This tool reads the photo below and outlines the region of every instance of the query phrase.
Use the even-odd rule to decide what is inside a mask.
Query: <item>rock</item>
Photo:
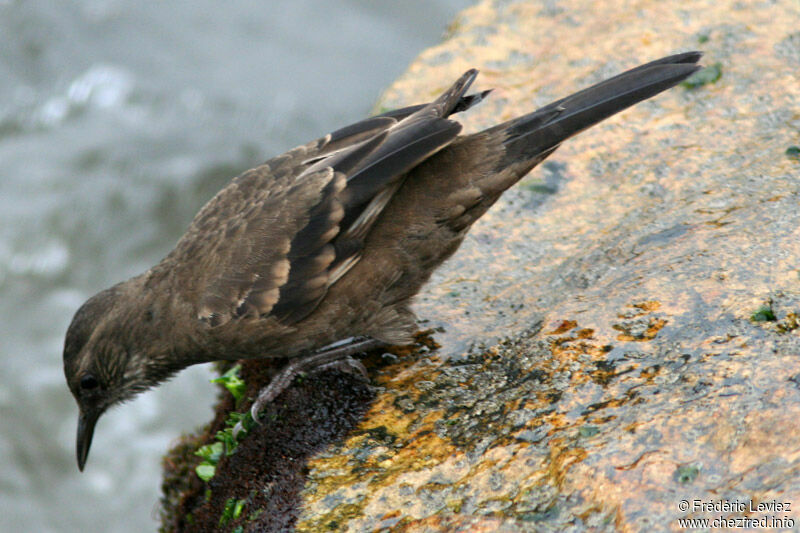
[[[679,51],[703,49],[712,72],[695,88],[678,87],[605,122],[571,140],[513,189],[476,225],[459,253],[436,274],[418,301],[417,312],[436,333],[419,339],[429,353],[395,352],[396,360],[373,353],[366,361],[375,389],[371,391],[349,376],[334,374],[304,381],[286,392],[268,412],[268,421],[244,439],[234,454],[221,460],[209,484],[192,477],[194,442],[210,442],[234,403],[226,396],[205,435],[190,438],[168,458],[164,529],[215,529],[229,500],[244,501],[241,514],[225,526],[246,531],[295,526],[299,531],[344,530],[450,531],[553,531],[679,529],[678,518],[744,517],[744,513],[717,511],[701,503],[792,502],[791,511],[746,513],[750,518],[790,520],[772,526],[798,528],[800,497],[800,355],[800,163],[786,150],[800,143],[800,6],[793,0],[605,3],[601,13],[591,0],[509,2],[485,1],[461,13],[442,44],[424,52],[383,98],[382,108],[429,100],[470,66],[481,68],[477,89],[496,88],[487,100],[460,118],[471,132],[525,112],[637,64]],[[269,375],[263,365],[248,363],[242,371],[251,395]]]

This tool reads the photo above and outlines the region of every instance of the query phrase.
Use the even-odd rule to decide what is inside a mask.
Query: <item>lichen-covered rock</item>
[[[496,88],[487,101],[459,118],[471,132],[532,109],[637,64],[677,51],[703,49],[710,69],[696,87],[678,87],[606,121],[569,142],[511,191],[475,226],[461,250],[435,276],[418,301],[417,312],[435,332],[413,352],[398,352],[395,359],[373,353],[366,361],[376,388],[371,393],[348,376],[327,376],[297,384],[269,408],[268,422],[251,433],[232,456],[222,459],[211,482],[175,483],[174,475],[199,461],[183,447],[170,459],[166,529],[218,528],[228,501],[243,501],[241,513],[223,524],[246,531],[294,526],[299,530],[493,531],[678,530],[680,518],[746,517],[771,521],[771,529],[800,528],[800,163],[791,149],[800,143],[800,5],[794,0],[677,2],[645,0],[604,3],[601,11],[591,0],[483,2],[461,13],[443,44],[425,52],[386,94],[381,106],[394,107],[432,98],[469,66],[481,69],[477,89]],[[269,377],[264,365],[250,363],[242,370],[251,394]],[[746,505],[744,512],[698,508],[702,502]],[[772,501],[792,504],[790,510],[749,509]]]

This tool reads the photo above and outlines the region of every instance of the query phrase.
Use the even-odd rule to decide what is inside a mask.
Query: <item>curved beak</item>
[[[87,459],[91,444],[96,423],[101,413],[101,410],[89,410],[80,412],[78,423],[76,445],[78,468],[82,472]]]

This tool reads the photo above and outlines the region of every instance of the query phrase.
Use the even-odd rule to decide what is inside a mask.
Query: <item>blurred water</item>
[[[279,13],[263,2],[127,2],[120,0],[45,3],[0,0],[0,373],[0,453],[5,463],[0,473],[0,531],[142,531],[155,530],[160,477],[160,456],[174,437],[209,419],[213,390],[207,368],[191,368],[172,382],[105,416],[99,424],[85,474],[77,473],[74,450],[77,411],[62,378],[61,353],[64,332],[76,308],[92,293],[150,267],[169,251],[198,208],[233,175],[268,157],[366,115],[380,93],[422,49],[437,42],[450,19],[468,0],[412,0],[389,2],[307,0],[281,4]]]

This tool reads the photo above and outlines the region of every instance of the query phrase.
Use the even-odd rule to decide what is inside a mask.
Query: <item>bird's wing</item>
[[[185,269],[184,277],[192,277],[191,288],[185,296],[195,306],[198,319],[212,327],[239,319],[273,317],[285,324],[295,323],[309,314],[325,296],[328,288],[358,262],[366,235],[402,182],[409,170],[453,141],[461,129],[460,124],[446,119],[451,113],[473,106],[483,94],[463,96],[477,72],[469,71],[438,99],[430,104],[406,108],[368,119],[339,130],[313,143],[293,150],[239,176],[217,194],[198,214],[174,250],[164,261],[174,269]]]

